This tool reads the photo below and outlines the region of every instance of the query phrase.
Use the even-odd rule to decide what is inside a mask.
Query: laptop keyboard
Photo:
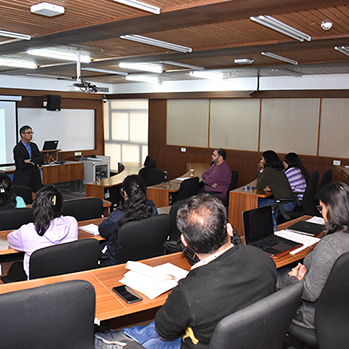
[[[281,240],[278,236],[274,235],[273,235],[266,238],[250,244],[251,245],[260,249],[265,249],[272,246],[277,244],[280,243]]]

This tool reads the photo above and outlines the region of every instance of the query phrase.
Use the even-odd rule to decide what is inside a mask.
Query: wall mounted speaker
[[[61,96],[59,95],[47,95],[47,104],[46,109],[49,111],[60,111],[61,109]]]

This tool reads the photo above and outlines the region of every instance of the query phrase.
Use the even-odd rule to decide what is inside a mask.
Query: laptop
[[[45,141],[43,147],[42,151],[52,150],[56,150],[58,145],[59,140],[51,140],[49,141]]]
[[[302,221],[300,221],[295,223],[286,229],[288,231],[307,235],[312,236],[314,236],[321,232],[324,228],[324,225],[310,222]]]
[[[302,246],[302,244],[286,239],[274,235],[274,230],[272,212],[272,205],[266,206],[242,212],[243,217],[243,221],[245,244],[254,246],[266,252],[274,258],[282,257],[295,249]]]

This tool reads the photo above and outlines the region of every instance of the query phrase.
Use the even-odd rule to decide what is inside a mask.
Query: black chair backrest
[[[32,204],[32,190],[30,187],[22,185],[18,185],[14,184],[11,187],[10,192],[18,196],[22,197],[26,204],[26,205],[31,204]]]
[[[315,202],[315,196],[318,184],[319,178],[319,173],[318,171],[314,171],[310,176],[307,185],[302,201],[302,207],[304,214],[309,215],[315,216],[317,213]]]
[[[100,252],[100,246],[98,240],[93,238],[89,239],[85,239],[51,246],[34,251],[30,257],[29,268],[29,278],[33,279],[70,273],[98,268],[98,263]]]
[[[185,180],[183,180],[180,186],[180,188],[176,196],[176,201],[185,199],[197,194],[198,187],[199,183],[199,178],[197,177],[192,177],[194,178],[189,178]]]
[[[318,192],[320,192],[324,187],[332,182],[333,172],[333,170],[332,169],[328,169],[324,174],[321,180],[318,188]]]
[[[144,163],[144,166],[146,167],[141,168],[138,173],[144,180],[146,180],[147,174],[150,168],[155,168],[156,166],[156,161],[155,159],[151,159],[146,166]]]
[[[30,208],[16,208],[12,209],[0,210],[0,230],[5,230],[16,229],[20,228],[23,224],[27,224],[31,222],[33,222],[33,210]]]
[[[62,282],[8,293],[0,294],[0,341],[2,349],[25,348],[45,349],[52,348],[79,349],[94,349],[95,289],[89,282],[80,280]]]
[[[230,184],[228,188],[227,193],[226,200],[228,206],[229,203],[229,192],[234,189],[235,189],[237,183],[238,177],[238,171],[236,170],[232,170],[232,175]]]
[[[170,211],[169,214],[171,218],[171,224],[170,229],[169,240],[173,241],[177,241],[180,237],[181,233],[178,228],[176,220],[177,212],[180,206],[188,202],[189,198],[188,198],[181,200],[177,201],[171,205]]]
[[[349,319],[349,301],[348,297],[349,291],[349,252],[348,252],[341,255],[334,264],[324,287],[316,303],[315,314],[315,322],[316,334],[319,348],[321,349],[330,348],[343,349],[348,347],[349,339],[348,323]]]
[[[80,199],[76,199],[68,200],[64,201],[63,214],[65,216],[73,216],[79,221],[98,218],[102,217],[103,213],[103,201],[98,198],[82,198]]]
[[[137,261],[138,260],[159,256],[164,254],[164,247],[163,245],[169,234],[171,217],[167,214],[161,214],[137,221],[131,221],[126,223],[120,228],[117,240],[115,259],[115,264],[125,263],[129,260]]]
[[[164,174],[162,170],[157,168],[149,168],[149,169],[146,176],[146,186],[150,186],[162,183],[163,182]]]
[[[217,325],[212,335],[208,349],[241,349],[256,348],[261,349],[282,348],[286,333],[299,304],[303,288],[303,284],[293,284],[249,306],[222,319]]]

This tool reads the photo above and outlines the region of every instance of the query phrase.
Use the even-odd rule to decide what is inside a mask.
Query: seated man
[[[202,174],[205,192],[209,193],[214,192],[217,197],[225,198],[231,181],[231,170],[229,166],[226,161],[226,153],[224,149],[220,148],[215,149],[211,157],[212,161],[212,164],[210,168]]]
[[[166,302],[157,313],[154,322],[147,326],[141,326],[123,330],[127,335],[135,339],[146,348],[193,348],[200,349],[208,347],[212,334],[218,322],[226,316],[243,308],[267,296],[275,291],[276,275],[276,266],[272,259],[265,253],[253,247],[232,244],[233,227],[227,222],[226,210],[223,204],[216,198],[207,194],[193,197],[177,211],[177,224],[181,233],[182,242],[196,253],[200,261],[193,266],[187,277],[179,281],[178,285],[171,292]]]

